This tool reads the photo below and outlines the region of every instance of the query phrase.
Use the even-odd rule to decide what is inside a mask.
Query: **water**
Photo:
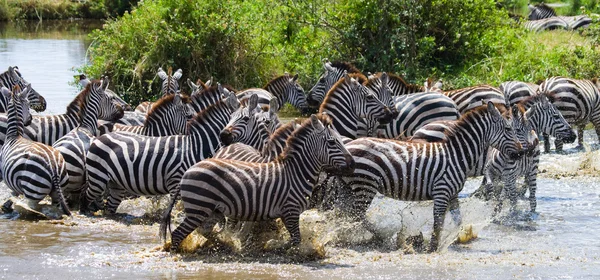
[[[492,224],[490,206],[483,202],[466,197],[478,187],[481,178],[469,180],[461,195],[461,209],[464,224],[471,224],[479,237],[466,245],[450,245],[459,229],[449,215],[446,219],[442,252],[431,254],[406,254],[396,249],[395,240],[397,231],[410,236],[422,231],[427,240],[431,231],[432,203],[405,203],[378,197],[369,210],[367,217],[380,241],[371,241],[372,235],[356,224],[331,214],[309,211],[302,216],[302,234],[308,241],[302,247],[324,247],[325,259],[309,260],[285,253],[233,253],[225,250],[209,253],[202,251],[195,255],[168,254],[161,249],[156,219],[145,220],[136,217],[156,217],[164,205],[157,207],[152,201],[145,199],[124,202],[119,211],[132,215],[118,221],[77,215],[59,222],[12,220],[0,217],[0,277],[8,279],[25,278],[61,279],[66,278],[112,279],[127,278],[162,279],[196,279],[201,277],[216,279],[269,279],[290,278],[301,279],[408,278],[446,279],[531,278],[598,278],[600,274],[600,242],[599,203],[600,185],[598,151],[589,151],[577,152],[570,146],[567,155],[543,155],[538,182],[538,217],[530,221],[521,221],[506,225]],[[78,91],[70,83],[76,73],[71,70],[85,62],[87,26],[80,22],[52,25],[0,26],[0,70],[18,64],[24,76],[48,101],[48,113],[61,113]],[[586,142],[597,149],[598,141],[591,131],[586,131]],[[0,186],[0,203],[9,197],[6,186]],[[528,209],[527,202],[521,201],[518,209]]]

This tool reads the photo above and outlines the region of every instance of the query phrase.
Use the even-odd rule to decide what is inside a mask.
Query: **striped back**
[[[277,99],[281,108],[284,104],[288,102],[305,114],[309,109],[304,90],[297,80],[298,78],[298,73],[292,77],[286,72],[284,75],[277,77],[270,81],[265,85],[264,89],[271,93]]]
[[[344,77],[335,84],[328,93],[319,110],[320,113],[325,113],[333,119],[333,125],[342,136],[348,137],[354,139],[358,137],[359,122],[362,122],[364,118],[366,122],[377,121],[383,124],[390,122],[393,114],[389,107],[378,99],[374,92],[362,85],[361,81],[366,81],[366,78],[361,74],[345,74]]]
[[[449,97],[455,102],[460,113],[463,114],[488,102],[495,104],[503,105],[508,108],[506,104],[506,100],[504,95],[498,88],[487,85],[480,85],[449,91],[445,91],[444,94]]]
[[[524,100],[534,101],[530,98],[535,95],[538,87],[536,84],[532,84],[518,81],[508,81],[502,83],[499,87],[500,91],[502,91],[504,95],[506,100],[506,104],[510,105],[514,105],[520,103]],[[531,104],[526,104],[522,103],[521,105],[528,109]]]
[[[597,80],[580,80],[563,77],[551,77],[541,83],[538,92],[547,96],[552,104],[554,104],[566,120],[571,124],[582,122],[587,123],[594,113],[600,111],[600,92],[596,84]]]
[[[159,67],[157,74],[162,81],[161,88],[161,92],[162,96],[178,93],[180,92],[178,80],[182,77],[182,70],[178,69],[173,75],[171,66],[168,69],[168,74],[163,69]]]
[[[309,106],[318,108],[321,105],[330,89],[341,79],[342,79],[345,73],[352,74],[356,73],[360,73],[360,71],[350,63],[342,62],[332,62],[327,61],[323,63],[325,72],[321,75],[317,83],[312,87],[307,96],[306,100]]]
[[[563,29],[565,30],[569,29],[569,23],[562,17],[552,17],[536,20],[532,20],[524,22],[524,27],[528,30],[534,32],[539,32],[547,30]]]
[[[557,16],[557,15],[553,8],[544,3],[539,3],[534,6],[529,4],[528,3],[529,12],[528,19],[531,20],[538,20],[552,17]]]
[[[0,74],[0,87],[5,87],[11,90],[16,84],[22,89],[26,88],[29,83],[23,78],[17,66],[13,67],[9,66],[7,71]],[[29,92],[27,98],[30,100],[31,108],[38,112],[43,112],[46,108],[46,100],[36,91],[32,88]],[[0,103],[0,112],[6,112],[7,103]],[[1,101],[7,102],[7,99],[2,99]]]

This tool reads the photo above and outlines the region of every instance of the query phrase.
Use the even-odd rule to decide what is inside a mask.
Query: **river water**
[[[162,251],[156,220],[165,204],[143,199],[124,202],[118,211],[129,215],[115,220],[85,217],[77,214],[62,221],[28,221],[4,215],[0,220],[0,277],[8,279],[69,279],[73,278],[100,279],[138,278],[149,279],[186,279],[190,278],[231,279],[276,279],[283,278],[306,279],[354,279],[423,278],[430,279],[583,278],[598,279],[600,275],[600,179],[597,175],[600,165],[599,154],[597,137],[586,130],[586,151],[578,151],[567,144],[567,155],[547,154],[542,155],[538,185],[538,217],[501,224],[492,221],[490,205],[467,196],[479,186],[481,178],[469,179],[461,195],[461,209],[464,225],[471,225],[478,237],[465,245],[452,244],[460,229],[447,215],[441,252],[430,254],[408,254],[398,249],[395,243],[397,231],[406,236],[423,232],[425,239],[429,238],[432,225],[432,203],[407,203],[377,197],[366,216],[377,238],[360,226],[332,212],[307,211],[302,217],[301,230],[305,240],[299,252],[272,252],[259,249],[262,244],[253,249],[201,249],[195,254],[172,254]],[[85,63],[87,24],[79,22],[46,23],[42,25],[24,26],[5,25],[0,28],[0,69],[5,69],[10,65],[18,65],[23,75],[48,101],[48,113],[61,113],[78,91],[72,84],[75,73],[72,69]],[[3,184],[0,188],[0,202],[9,197],[7,189]],[[524,211],[529,208],[527,201],[520,201],[519,210]]]

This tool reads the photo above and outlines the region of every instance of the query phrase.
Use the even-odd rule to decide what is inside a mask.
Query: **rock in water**
[[[30,204],[25,200],[20,199],[15,197],[10,198],[13,203],[12,208],[19,214],[19,218],[29,220],[53,220],[62,218],[62,211],[58,208],[52,205],[46,204],[35,204],[37,209],[32,208]]]
[[[477,232],[476,234],[473,230],[473,226],[470,224],[463,227],[462,227],[459,233],[457,238],[457,242],[463,244],[468,242],[472,240],[477,238]]]

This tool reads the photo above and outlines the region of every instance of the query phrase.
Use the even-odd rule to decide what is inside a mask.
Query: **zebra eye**
[[[241,119],[244,121],[248,121],[249,120],[249,116],[245,116]]]
[[[267,125],[268,125],[272,122],[270,120],[266,120],[263,122]]]
[[[367,99],[371,100],[375,98],[374,97],[373,95],[367,95]]]
[[[323,77],[324,78],[320,78],[319,82],[322,83],[326,82],[325,81],[325,78]]]

